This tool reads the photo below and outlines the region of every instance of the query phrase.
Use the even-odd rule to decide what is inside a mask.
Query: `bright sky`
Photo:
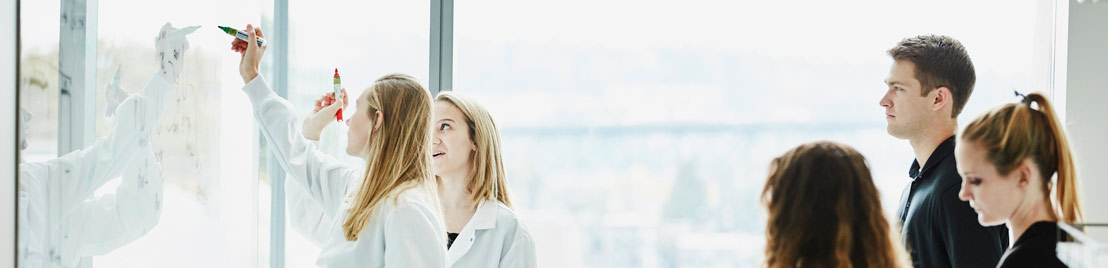
[[[833,1],[804,0],[794,1],[640,1],[620,0],[604,1],[570,0],[550,2],[530,1],[488,0],[455,4],[456,36],[497,42],[558,43],[572,45],[632,49],[666,47],[694,47],[756,53],[785,57],[800,57],[815,61],[854,61],[884,58],[880,53],[904,36],[927,33],[949,34],[956,37],[968,47],[981,68],[993,68],[1007,72],[1022,72],[1010,69],[1028,65],[1027,57],[1012,57],[1032,53],[1030,35],[1035,34],[1034,19],[1039,13],[1035,1],[964,1],[950,0],[928,1],[881,1],[877,0]],[[110,39],[120,38],[146,42],[161,25],[132,23],[138,21],[171,21],[178,25],[204,25],[199,33],[216,34],[213,23],[239,27],[255,21],[260,13],[257,2],[200,0],[178,5],[171,1],[100,1],[100,37]],[[426,7],[423,1],[400,1],[389,3],[378,3],[363,1],[326,1],[292,2],[293,12],[308,15],[302,18],[294,15],[296,23],[328,22],[322,27],[311,27],[311,33],[301,31],[297,35],[313,38],[341,36],[348,32],[388,36],[403,36],[427,30],[428,23],[388,23],[410,20],[411,13],[391,11]],[[32,16],[36,14],[57,14],[59,1],[23,1],[24,48],[33,48],[52,44],[57,41],[58,16]],[[301,48],[315,51],[333,49],[321,46]]]
[[[849,1],[794,0],[790,1],[720,1],[698,0],[684,1],[630,0],[594,1],[587,0],[541,1],[484,0],[456,4],[456,37],[496,42],[555,43],[593,47],[628,49],[689,47],[739,52],[752,52],[776,57],[801,58],[815,62],[885,60],[884,51],[904,37],[930,33],[951,35],[965,44],[981,68],[1002,70],[1006,73],[1027,71],[1012,69],[1027,66],[1029,57],[1012,56],[1032,53],[1031,41],[1037,10],[1036,1],[960,1],[956,0],[916,1],[855,0]]]

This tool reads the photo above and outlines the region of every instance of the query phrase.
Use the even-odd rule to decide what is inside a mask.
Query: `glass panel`
[[[907,171],[914,156],[908,143],[886,135],[883,109],[877,104],[887,88],[883,81],[892,62],[885,52],[904,37],[932,33],[949,35],[964,43],[975,63],[978,77],[974,94],[960,117],[964,121],[1003,101],[1011,101],[1012,90],[1033,91],[1031,78],[1049,75],[1032,72],[1033,55],[1048,55],[1051,51],[1033,48],[1037,29],[1030,18],[1043,14],[1033,1],[984,1],[980,2],[796,1],[532,1],[480,0],[455,4],[455,90],[481,100],[493,113],[503,134],[505,160],[518,213],[534,234],[542,266],[589,267],[751,266],[761,262],[765,214],[759,199],[770,160],[805,141],[832,140],[851,145],[867,156],[889,216],[908,181]],[[940,20],[921,14],[942,14]]]
[[[179,87],[167,98],[164,112],[150,142],[164,173],[164,207],[159,224],[140,239],[105,256],[93,259],[96,267],[140,267],[154,265],[165,267],[253,267],[259,259],[259,237],[269,234],[252,231],[269,222],[258,222],[258,195],[261,190],[253,177],[255,152],[251,145],[253,140],[252,111],[241,89],[243,83],[238,74],[238,55],[229,49],[232,38],[221,32],[217,26],[230,26],[241,29],[248,23],[258,25],[261,21],[260,12],[242,12],[260,10],[261,1],[253,0],[232,2],[208,0],[183,2],[172,1],[99,0],[97,75],[97,136],[106,135],[112,128],[112,120],[105,116],[110,105],[112,85],[118,72],[120,88],[133,93],[142,88],[160,64],[153,37],[167,21],[179,28],[195,25],[202,27],[188,36],[189,47],[184,54],[184,64],[177,81]]]
[[[27,135],[28,147],[21,152],[24,162],[40,162],[57,157],[58,122],[58,60],[59,38],[59,1],[21,1],[21,23],[23,29],[21,33],[20,85],[20,107],[30,112],[34,117],[28,121]]]
[[[95,35],[96,49],[87,51],[86,64],[94,69],[95,105],[83,112],[94,116],[96,128],[89,138],[98,141],[79,152],[57,156],[58,134],[68,130],[58,130],[58,61],[60,1],[21,1],[23,54],[20,105],[36,115],[30,123],[30,147],[23,151],[27,162],[20,165],[21,226],[42,227],[19,230],[22,263],[60,263],[64,266],[131,267],[253,267],[258,264],[257,209],[258,183],[254,178],[253,115],[241,88],[243,84],[237,73],[238,56],[228,49],[232,38],[218,31],[218,25],[237,26],[260,22],[260,1],[171,1],[95,0],[86,21],[79,21]],[[156,38],[167,21],[180,30],[194,24],[202,27],[187,36],[187,50],[178,42],[168,41],[156,46]],[[157,72],[167,66],[159,56],[178,57],[168,66],[177,71],[176,88]]]

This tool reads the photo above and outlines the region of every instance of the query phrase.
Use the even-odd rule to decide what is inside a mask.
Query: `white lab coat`
[[[175,86],[156,75],[139,94],[130,97],[117,108],[118,122],[114,129],[105,137],[88,147],[45,162],[21,163],[19,167],[18,213],[19,229],[17,256],[20,267],[87,267],[91,256],[106,254],[144,235],[158,223],[161,210],[163,176],[149,143],[151,133],[159,121],[166,99]],[[122,175],[122,181],[115,193],[93,199],[94,192],[108,181]]]
[[[536,252],[533,238],[527,229],[519,220],[512,210],[499,201],[481,201],[475,213],[459,233],[447,252],[451,267],[457,268],[480,267],[537,267]]]
[[[342,226],[346,220],[348,208],[361,184],[363,173],[362,169],[349,166],[319,150],[318,146],[302,136],[296,116],[291,103],[273,93],[263,77],[259,76],[245,85],[243,89],[253,105],[255,117],[262,133],[280,165],[287,172],[287,178],[301,187],[328,219],[335,219],[325,229],[328,234],[322,245],[322,251],[316,263],[322,267],[446,267],[445,234],[436,205],[432,200],[434,194],[415,188],[397,194],[396,199],[389,198],[375,209],[375,213],[356,241],[346,241]],[[300,211],[290,210],[290,219],[301,217]]]
[[[537,267],[536,251],[533,239],[526,227],[520,222],[512,210],[499,201],[483,201],[478,205],[478,209],[461,231],[447,252],[450,267],[460,268],[469,267]],[[286,183],[286,201],[292,215],[301,215],[291,218],[290,226],[297,232],[306,237],[319,246],[331,222],[318,206],[312,204],[304,189],[296,185]]]
[[[305,189],[291,180],[285,180],[285,191],[286,207],[290,215],[290,227],[295,231],[306,238],[317,247],[322,247],[330,234],[328,228],[332,227],[332,220],[325,215],[319,205],[315,203]]]

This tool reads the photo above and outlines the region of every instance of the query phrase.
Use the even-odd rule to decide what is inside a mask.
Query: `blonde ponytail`
[[[1006,104],[971,121],[961,132],[960,139],[965,142],[978,142],[986,149],[988,158],[1003,176],[1016,169],[1023,160],[1030,159],[1040,168],[1040,174],[1043,179],[1041,187],[1047,201],[1052,204],[1053,211],[1063,222],[1079,222],[1083,220],[1077,192],[1075,163],[1066,136],[1051,103],[1041,93],[1031,93],[1024,97],[1023,102]],[[1050,193],[1051,186],[1056,189],[1053,202]],[[1051,184],[1051,178],[1057,173],[1056,183]],[[1032,104],[1036,104],[1038,109],[1032,108]]]

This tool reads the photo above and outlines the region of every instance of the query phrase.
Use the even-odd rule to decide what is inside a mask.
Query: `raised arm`
[[[325,215],[321,206],[315,202],[303,188],[298,184],[289,180],[285,180],[286,206],[291,215],[298,215],[294,217],[290,217],[290,224],[291,228],[309,240],[317,246],[321,247],[326,242],[333,223],[331,219]]]
[[[68,247],[79,256],[91,256],[104,255],[145,235],[158,224],[161,214],[163,198],[163,176],[161,167],[151,149],[145,146],[141,155],[124,171],[121,183],[113,194],[109,194],[93,200],[82,202],[64,220],[62,227],[67,242],[64,246]]]
[[[247,30],[251,38],[250,42],[235,39],[232,44],[232,48],[241,55],[240,74],[246,84],[243,88],[253,106],[254,115],[262,134],[266,138],[269,148],[287,174],[287,178],[292,180],[302,187],[311,199],[316,201],[328,217],[333,219],[345,195],[350,179],[358,176],[356,169],[347,166],[340,161],[323,153],[314,143],[303,137],[298,125],[295,111],[290,103],[273,92],[263,77],[258,74],[258,66],[266,48],[259,47],[255,41],[258,36],[263,36],[260,30],[248,25]],[[302,215],[291,215],[297,217]]]
[[[149,147],[150,136],[160,119],[166,98],[176,87],[161,76],[155,75],[139,94],[128,97],[116,110],[117,124],[106,136],[98,140],[94,144],[79,151],[72,152],[56,159],[50,160],[45,163],[51,171],[51,175],[43,179],[58,181],[45,182],[54,189],[47,189],[63,197],[55,208],[65,212],[77,206],[86,199],[92,196],[93,192],[109,180],[119,177],[142,150]]]

